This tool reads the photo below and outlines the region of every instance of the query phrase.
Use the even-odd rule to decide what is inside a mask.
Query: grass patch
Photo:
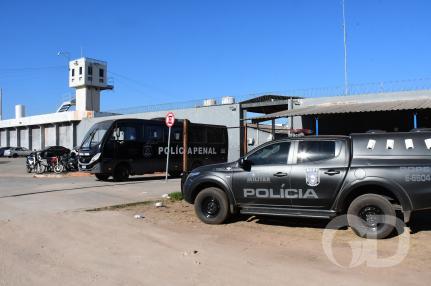
[[[180,201],[184,198],[183,197],[181,192],[173,192],[169,194],[170,200],[173,201]]]
[[[113,210],[117,210],[126,208],[130,207],[153,204],[156,201],[144,201],[142,202],[137,202],[122,204],[109,206],[97,208],[90,209],[86,210],[87,212],[106,211]]]

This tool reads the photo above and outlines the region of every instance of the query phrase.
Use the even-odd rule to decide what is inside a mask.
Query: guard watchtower
[[[69,87],[76,89],[76,110],[81,111],[91,111],[100,112],[100,92],[103,90],[112,90],[113,86],[108,84],[107,69],[107,63],[103,61],[83,57],[69,62]]]

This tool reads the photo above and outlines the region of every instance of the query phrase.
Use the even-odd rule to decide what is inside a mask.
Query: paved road
[[[92,176],[70,177],[64,177],[60,178],[56,177],[36,178],[31,174],[27,174],[24,167],[25,163],[23,158],[14,159],[0,158],[0,219],[6,219],[18,216],[39,213],[49,213],[92,208],[125,203],[135,202],[159,198],[164,194],[176,191],[180,191],[180,179],[172,179],[165,183],[163,176],[145,176],[133,178],[130,181],[118,183],[114,182],[104,182],[98,181]]]

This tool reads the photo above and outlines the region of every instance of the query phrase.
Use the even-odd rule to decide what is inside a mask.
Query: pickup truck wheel
[[[195,212],[199,219],[205,223],[210,224],[221,224],[226,220],[229,215],[229,206],[228,199],[225,192],[218,188],[212,187],[201,190],[197,196],[194,203]]]
[[[348,209],[347,216],[348,222],[353,231],[359,236],[366,238],[382,239],[388,237],[393,231],[396,224],[396,213],[394,208],[388,200],[382,196],[374,194],[366,194],[360,196],[353,200]]]

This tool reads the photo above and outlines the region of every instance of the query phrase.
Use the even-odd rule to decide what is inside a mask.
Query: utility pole
[[[0,122],[2,119],[2,99],[3,93],[2,88],[0,88]]]
[[[348,80],[347,63],[347,43],[346,28],[345,9],[345,0],[342,0],[342,9],[343,23],[343,27],[344,47],[344,94],[347,95],[349,94]]]

